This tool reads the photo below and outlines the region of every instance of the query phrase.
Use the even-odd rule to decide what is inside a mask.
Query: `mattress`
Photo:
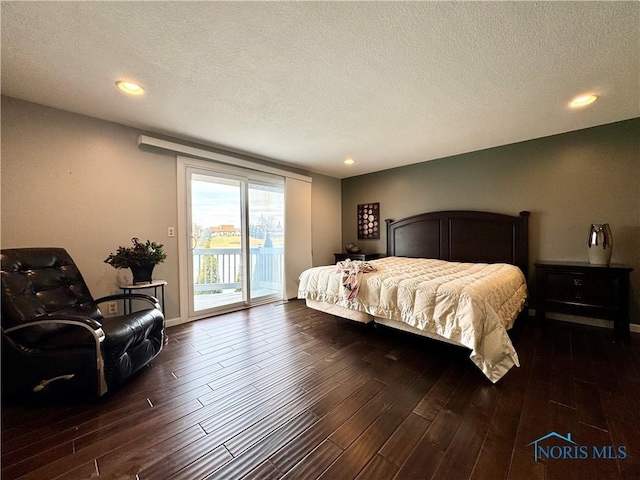
[[[298,296],[311,304],[326,304],[355,312],[353,317],[367,319],[366,315],[398,322],[430,336],[437,336],[471,349],[470,358],[492,382],[496,382],[514,365],[519,366],[519,360],[507,332],[524,306],[527,294],[525,277],[517,267],[507,264],[485,264],[450,262],[440,260],[389,257],[369,262],[376,270],[372,272],[359,274],[357,295],[343,285],[344,272],[337,266],[314,267],[301,273]]]

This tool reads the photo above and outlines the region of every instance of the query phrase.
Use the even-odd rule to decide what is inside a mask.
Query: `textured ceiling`
[[[271,159],[340,178],[584,128],[640,116],[640,2],[464,2],[2,2],[2,94],[37,103]],[[137,80],[147,89],[143,97],[126,97],[113,86],[117,79]],[[569,100],[582,92],[595,92],[602,97],[594,105],[578,111],[566,107]],[[357,163],[347,168],[341,161],[351,155]]]

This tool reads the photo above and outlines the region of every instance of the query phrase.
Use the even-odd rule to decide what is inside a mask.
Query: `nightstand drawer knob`
[[[583,284],[583,279],[581,279],[577,278],[573,280],[574,287],[575,286],[582,286]]]
[[[583,298],[583,294],[581,292],[577,292],[575,295],[575,299],[577,300],[581,300]]]

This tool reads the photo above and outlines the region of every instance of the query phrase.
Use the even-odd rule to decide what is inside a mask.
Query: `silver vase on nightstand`
[[[592,224],[589,231],[588,244],[588,249],[589,263],[596,265],[607,265],[610,263],[612,252],[612,234],[608,223],[602,224]]]

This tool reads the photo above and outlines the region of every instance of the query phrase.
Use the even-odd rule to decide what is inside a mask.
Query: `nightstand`
[[[381,254],[377,253],[370,254],[360,253],[334,253],[335,262],[343,261],[347,259],[361,261],[366,261],[373,260],[381,258]]]
[[[613,320],[615,337],[621,339],[628,339],[630,335],[629,330],[629,275],[633,268],[627,265],[616,264],[606,265],[596,265],[580,262],[535,262],[537,295],[536,308],[536,319],[544,320],[546,311],[550,311]]]

